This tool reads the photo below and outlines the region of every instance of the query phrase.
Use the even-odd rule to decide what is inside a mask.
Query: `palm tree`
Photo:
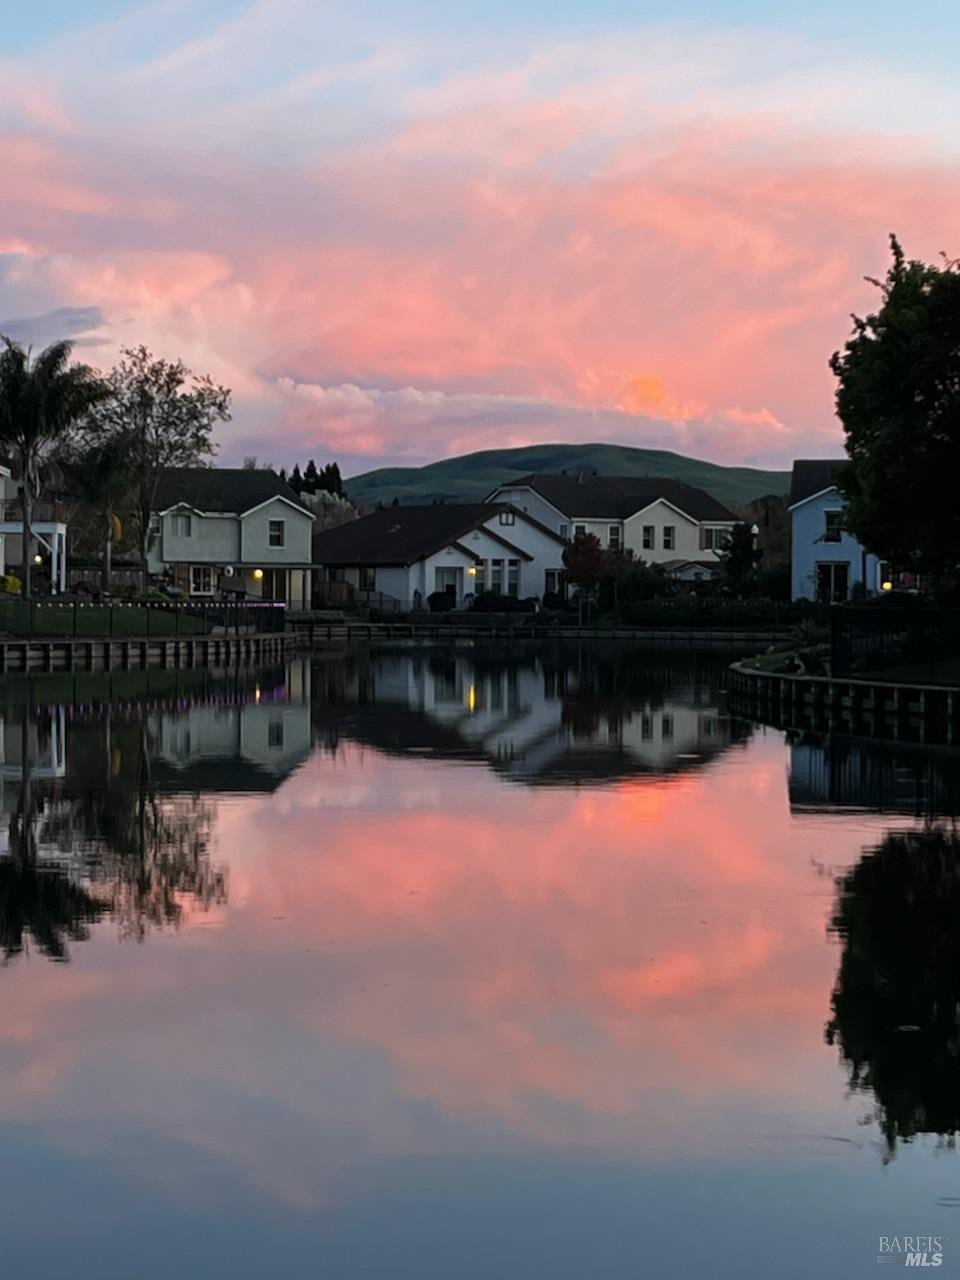
[[[108,388],[87,365],[69,363],[74,345],[68,341],[55,342],[33,358],[31,350],[4,336],[0,353],[0,447],[7,451],[19,473],[22,490],[24,597],[30,599],[33,555],[33,502],[39,492],[42,466],[54,449],[89,410],[109,394]]]

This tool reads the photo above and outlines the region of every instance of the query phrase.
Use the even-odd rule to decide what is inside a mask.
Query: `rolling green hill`
[[[755,498],[769,494],[785,495],[789,487],[790,472],[725,466],[686,457],[672,452],[609,444],[550,444],[520,448],[483,451],[413,468],[383,468],[349,478],[344,483],[351,500],[370,506],[399,499],[403,503],[427,503],[435,500],[458,501],[481,501],[490,491],[507,481],[529,473],[583,472],[615,476],[653,476],[680,480],[703,489],[728,505],[742,506]]]

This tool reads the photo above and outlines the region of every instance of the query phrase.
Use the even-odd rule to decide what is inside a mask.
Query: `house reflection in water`
[[[614,781],[641,773],[668,774],[700,765],[747,736],[747,728],[725,717],[721,695],[723,663],[706,660],[702,668],[673,668],[668,655],[578,653],[567,656],[505,663],[464,655],[376,655],[341,672],[328,671],[325,695],[318,692],[313,715],[322,739],[332,746],[341,734],[386,749],[484,760],[506,776],[531,784]]]
[[[110,918],[122,938],[142,939],[149,931],[178,925],[186,912],[206,911],[227,900],[227,871],[211,859],[216,794],[238,790],[272,792],[311,754],[309,665],[301,662],[259,677],[259,683],[216,682],[198,694],[131,703],[46,708],[28,716],[22,707],[7,711],[0,723],[4,823],[0,829],[0,953],[7,960],[28,952],[31,938],[38,952],[54,960],[69,959],[70,944],[86,940],[95,921]]]
[[[147,716],[148,735],[154,746],[153,777],[158,788],[224,792],[273,791],[310,756],[312,744],[310,714],[310,665],[304,660],[290,662],[278,680],[262,680],[233,697],[223,697],[170,710],[151,710]]]

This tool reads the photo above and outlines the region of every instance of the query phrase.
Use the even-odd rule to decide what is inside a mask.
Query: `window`
[[[191,595],[208,595],[213,594],[213,567],[204,565],[193,565],[191,569]]]
[[[702,528],[702,544],[704,549],[718,551],[725,549],[729,543],[730,538],[730,534],[729,530],[720,528]]]
[[[661,721],[661,734],[662,740],[667,741],[673,739],[674,727],[674,720],[672,715],[667,714],[663,714]]]
[[[652,716],[645,712],[641,717],[641,739],[645,741],[651,740],[653,736],[653,727]]]
[[[272,749],[282,749],[284,742],[283,722],[282,719],[271,719],[268,724],[268,747]]]
[[[473,589],[475,595],[479,595],[483,594],[486,588],[486,576],[485,574],[486,562],[482,561],[475,565],[476,572],[472,579]]]
[[[642,548],[646,550],[651,550],[655,549],[655,527],[647,525],[642,527]]]
[[[825,518],[825,528],[823,538],[824,542],[831,543],[840,543],[842,535],[842,518],[843,514],[842,510],[833,510],[824,512]]]
[[[611,550],[619,550],[621,547],[621,530],[619,525],[610,525],[608,532],[608,545]]]
[[[558,533],[561,538],[565,539],[569,539],[569,525],[565,523],[559,525]]]
[[[556,594],[560,592],[561,586],[561,570],[546,570],[545,575],[545,593]]]
[[[369,566],[363,566],[359,568],[359,590],[369,592],[375,590],[375,580],[376,574],[375,567]]]
[[[514,596],[519,596],[520,563],[519,559],[510,559],[507,563],[508,567],[507,580],[507,594]]]
[[[160,536],[161,532],[161,517],[157,512],[150,515],[149,532],[152,538],[156,538]]]
[[[671,550],[675,549],[675,526],[665,526],[663,530],[663,546],[664,550]]]
[[[499,515],[499,522],[501,526],[511,526],[515,524],[515,513],[512,511],[501,511]]]
[[[586,526],[583,524],[576,524],[574,527],[574,538],[586,536]]]
[[[281,519],[270,519],[268,527],[268,542],[270,547],[281,548],[285,546],[285,521]]]
[[[832,603],[847,601],[849,593],[849,562],[819,562],[816,567],[816,598],[819,603]]]
[[[173,531],[174,535],[187,538],[192,537],[192,519],[190,514],[184,513],[177,513],[172,518]]]
[[[490,566],[490,590],[492,593],[499,594],[503,592],[503,575],[504,563],[502,559],[496,559],[489,562]]]

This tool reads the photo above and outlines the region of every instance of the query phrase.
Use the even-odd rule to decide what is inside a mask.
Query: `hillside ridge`
[[[345,489],[353,501],[367,505],[392,502],[395,498],[404,503],[421,503],[483,500],[496,486],[530,473],[581,472],[613,476],[646,476],[675,479],[696,486],[729,505],[743,506],[762,495],[787,495],[791,474],[787,471],[727,466],[689,457],[671,451],[612,444],[555,444],[480,451],[416,467],[381,468],[345,479]]]

